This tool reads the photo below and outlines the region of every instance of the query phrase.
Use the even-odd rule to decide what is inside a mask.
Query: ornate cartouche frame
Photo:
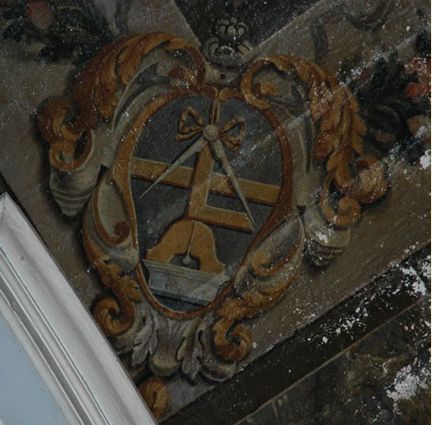
[[[120,353],[130,353],[129,366],[138,381],[148,366],[156,377],[169,376],[180,371],[192,380],[200,373],[213,380],[223,380],[235,373],[235,364],[247,356],[255,338],[244,322],[257,316],[279,301],[296,277],[309,238],[308,225],[300,216],[293,200],[293,168],[289,135],[281,120],[281,106],[275,107],[273,100],[282,94],[279,87],[261,76],[294,74],[307,92],[311,117],[316,129],[312,154],[313,165],[324,170],[319,195],[313,208],[317,219],[336,232],[344,232],[361,217],[362,204],[373,203],[385,194],[387,186],[382,165],[375,157],[364,153],[362,137],[366,129],[359,115],[356,101],[349,90],[319,66],[302,58],[287,56],[266,57],[250,64],[236,82],[226,86],[208,83],[208,67],[201,53],[186,41],[165,33],[152,33],[127,37],[105,46],[80,72],[70,94],[62,98],[49,100],[39,113],[38,124],[42,137],[50,144],[51,190],[64,215],[74,216],[85,207],[83,222],[83,243],[90,263],[98,272],[107,291],[95,302],[93,313],[98,323]],[[259,111],[272,127],[281,152],[282,176],[279,196],[270,216],[250,246],[235,274],[214,301],[201,309],[185,312],[171,310],[160,303],[149,289],[140,263],[135,208],[130,186],[132,153],[143,128],[156,112],[180,96],[208,96],[220,104],[234,98]],[[151,65],[159,66],[162,78],[146,89],[128,105],[124,100],[141,73]],[[153,391],[163,393],[163,383],[157,378],[141,388],[145,397]],[[162,413],[164,403],[151,399],[156,414]],[[328,253],[337,252],[339,248],[328,246]]]

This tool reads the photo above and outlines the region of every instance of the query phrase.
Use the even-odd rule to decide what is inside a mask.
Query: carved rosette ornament
[[[150,370],[156,376],[140,384],[143,395],[161,416],[168,397],[162,378],[181,372],[194,382],[199,374],[217,382],[234,375],[238,362],[248,357],[255,337],[247,323],[280,301],[290,284],[295,281],[305,252],[316,265],[326,264],[349,244],[349,228],[361,218],[362,205],[372,203],[384,196],[387,186],[382,165],[376,158],[364,152],[362,137],[366,130],[358,111],[357,104],[349,90],[319,66],[298,57],[280,56],[262,58],[249,65],[235,87],[207,83],[204,56],[186,41],[164,33],[128,36],[104,47],[80,72],[69,96],[48,101],[37,118],[42,137],[50,144],[51,190],[64,215],[74,216],[83,211],[83,243],[90,263],[98,272],[105,289],[94,303],[93,314],[137,381]],[[290,135],[293,119],[293,92],[303,109],[296,119],[310,124],[309,139],[301,131]],[[259,127],[270,134],[259,157],[253,156],[254,149],[261,149],[253,133]],[[299,191],[297,179],[308,180],[313,190]]]

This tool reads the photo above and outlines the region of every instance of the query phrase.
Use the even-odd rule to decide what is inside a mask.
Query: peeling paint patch
[[[425,152],[423,156],[420,157],[420,164],[424,170],[425,169],[430,168],[431,162],[431,151],[429,150]]]
[[[393,404],[394,410],[397,414],[401,414],[398,404],[403,400],[410,400],[415,396],[420,389],[427,389],[430,381],[430,372],[425,366],[418,371],[413,369],[412,365],[407,365],[400,370],[396,375],[392,385],[386,391],[386,395],[393,400]]]

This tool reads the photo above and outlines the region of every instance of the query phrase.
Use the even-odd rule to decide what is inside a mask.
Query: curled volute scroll
[[[238,87],[216,87],[206,83],[206,68],[201,53],[181,39],[162,33],[130,36],[105,46],[80,74],[71,98],[51,99],[39,113],[39,128],[44,139],[50,144],[51,188],[54,197],[65,215],[74,216],[84,209],[83,242],[89,261],[98,272],[106,290],[95,302],[92,313],[119,353],[125,355],[132,376],[138,380],[147,368],[161,378],[180,372],[193,381],[201,374],[214,381],[224,380],[235,373],[238,362],[246,358],[255,338],[245,321],[257,317],[279,301],[298,274],[305,246],[317,264],[324,264],[348,243],[350,226],[360,218],[362,205],[374,202],[384,195],[387,187],[382,166],[375,158],[364,153],[362,139],[365,129],[352,94],[319,66],[299,58],[282,56],[258,60],[247,68]],[[174,255],[166,255],[166,246],[183,246],[177,239],[186,235],[187,255],[205,251],[217,272],[210,274],[208,270],[193,270],[193,276],[208,277],[223,284],[214,296],[193,310],[183,311],[164,304],[152,292],[146,267],[178,274],[179,266],[167,262]],[[253,110],[270,130],[281,162],[280,183],[276,185],[236,178],[226,155],[237,155],[246,139],[247,122],[239,116],[223,117],[221,110],[231,103]],[[176,102],[196,99],[209,103],[207,117],[186,104],[178,115],[178,145],[190,143],[186,150],[197,155],[195,170],[182,163],[167,164],[134,156],[139,137],[161,110]],[[309,104],[312,126],[309,135],[313,140],[310,154],[304,149],[302,162],[311,160],[319,178],[319,196],[302,203],[294,185],[299,168],[290,134],[290,113],[284,104],[285,86],[275,83],[274,72],[297,79]],[[163,238],[141,259],[139,225],[136,207],[140,198],[162,180],[172,186],[190,189],[190,202],[184,216],[171,223]],[[213,249],[214,238],[208,224],[230,227],[251,233],[253,218],[246,199],[271,206],[267,217],[255,232],[243,255],[227,277]],[[242,201],[243,212],[212,207],[205,203],[211,190]],[[138,198],[133,196],[131,181],[133,174],[152,183]],[[154,380],[141,386],[146,398],[156,387],[165,395],[162,381]],[[323,228],[330,234],[330,244],[312,244]],[[225,171],[226,176],[212,172],[214,159]],[[160,410],[161,397],[152,401]],[[307,209],[302,215],[297,207],[301,204]],[[198,186],[193,183],[203,175]],[[257,187],[266,194],[255,193]]]
[[[278,74],[294,76],[303,87],[309,104],[308,111],[315,133],[305,162],[312,162],[319,166],[311,167],[320,172],[320,192],[317,201],[312,197],[309,202],[302,203],[306,208],[304,219],[308,252],[316,265],[325,265],[348,245],[350,236],[349,228],[360,219],[363,204],[371,204],[381,198],[388,189],[383,166],[374,155],[365,154],[362,137],[367,130],[359,114],[357,103],[348,88],[340,83],[331,75],[317,65],[300,58],[285,56],[279,56],[262,59],[249,66],[242,80],[242,88],[249,102],[263,108],[278,108],[279,114],[283,114],[285,109],[279,100],[284,94],[276,83]],[[320,164],[324,165],[322,177]],[[308,194],[313,193],[308,186]]]
[[[39,113],[39,128],[44,139],[50,143],[49,157],[51,168],[50,188],[64,215],[73,216],[80,212],[90,198],[84,218],[84,245],[91,263],[98,271],[105,285],[112,290],[114,297],[103,298],[96,305],[94,311],[95,317],[108,336],[118,335],[131,327],[135,317],[135,304],[143,298],[138,282],[131,274],[138,261],[137,243],[131,239],[130,207],[112,175],[112,158],[122,137],[118,130],[117,119],[123,105],[123,96],[134,83],[144,57],[151,56],[151,64],[157,61],[154,54],[159,49],[172,54],[182,50],[190,60],[167,60],[168,68],[164,70],[163,77],[170,81],[172,87],[184,85],[194,86],[203,84],[204,65],[200,54],[187,43],[175,37],[160,33],[125,38],[104,47],[96,57],[90,61],[80,75],[74,89],[72,99],[53,99]],[[110,170],[98,181],[102,165]]]

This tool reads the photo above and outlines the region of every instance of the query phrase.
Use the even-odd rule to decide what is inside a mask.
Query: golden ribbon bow
[[[187,107],[182,112],[178,124],[178,129],[179,133],[176,137],[176,141],[182,141],[189,140],[198,135],[202,134],[206,125],[203,119],[198,112],[192,107]],[[225,124],[222,128],[218,127],[218,137],[225,146],[232,151],[238,153],[241,145],[243,143],[245,130],[245,123],[243,119],[239,118],[233,118],[225,123]],[[219,118],[219,105],[217,101],[215,101],[210,112],[209,123],[217,126]]]
[[[179,133],[176,137],[177,141],[189,140],[193,138],[197,139],[187,147],[177,158],[139,197],[140,198],[151,190],[155,186],[192,156],[198,153],[206,146],[210,146],[215,160],[219,162],[226,174],[234,190],[237,194],[251,222],[254,223],[254,220],[238,180],[224,150],[224,145],[229,149],[235,152],[238,152],[243,141],[244,135],[245,123],[243,119],[238,118],[234,118],[226,122],[222,128],[218,127],[220,104],[219,100],[215,99],[211,106],[209,116],[209,124],[205,125],[203,120],[199,114],[194,108],[190,107],[185,108],[182,112],[178,124],[178,129]],[[189,125],[188,122],[193,121]]]

